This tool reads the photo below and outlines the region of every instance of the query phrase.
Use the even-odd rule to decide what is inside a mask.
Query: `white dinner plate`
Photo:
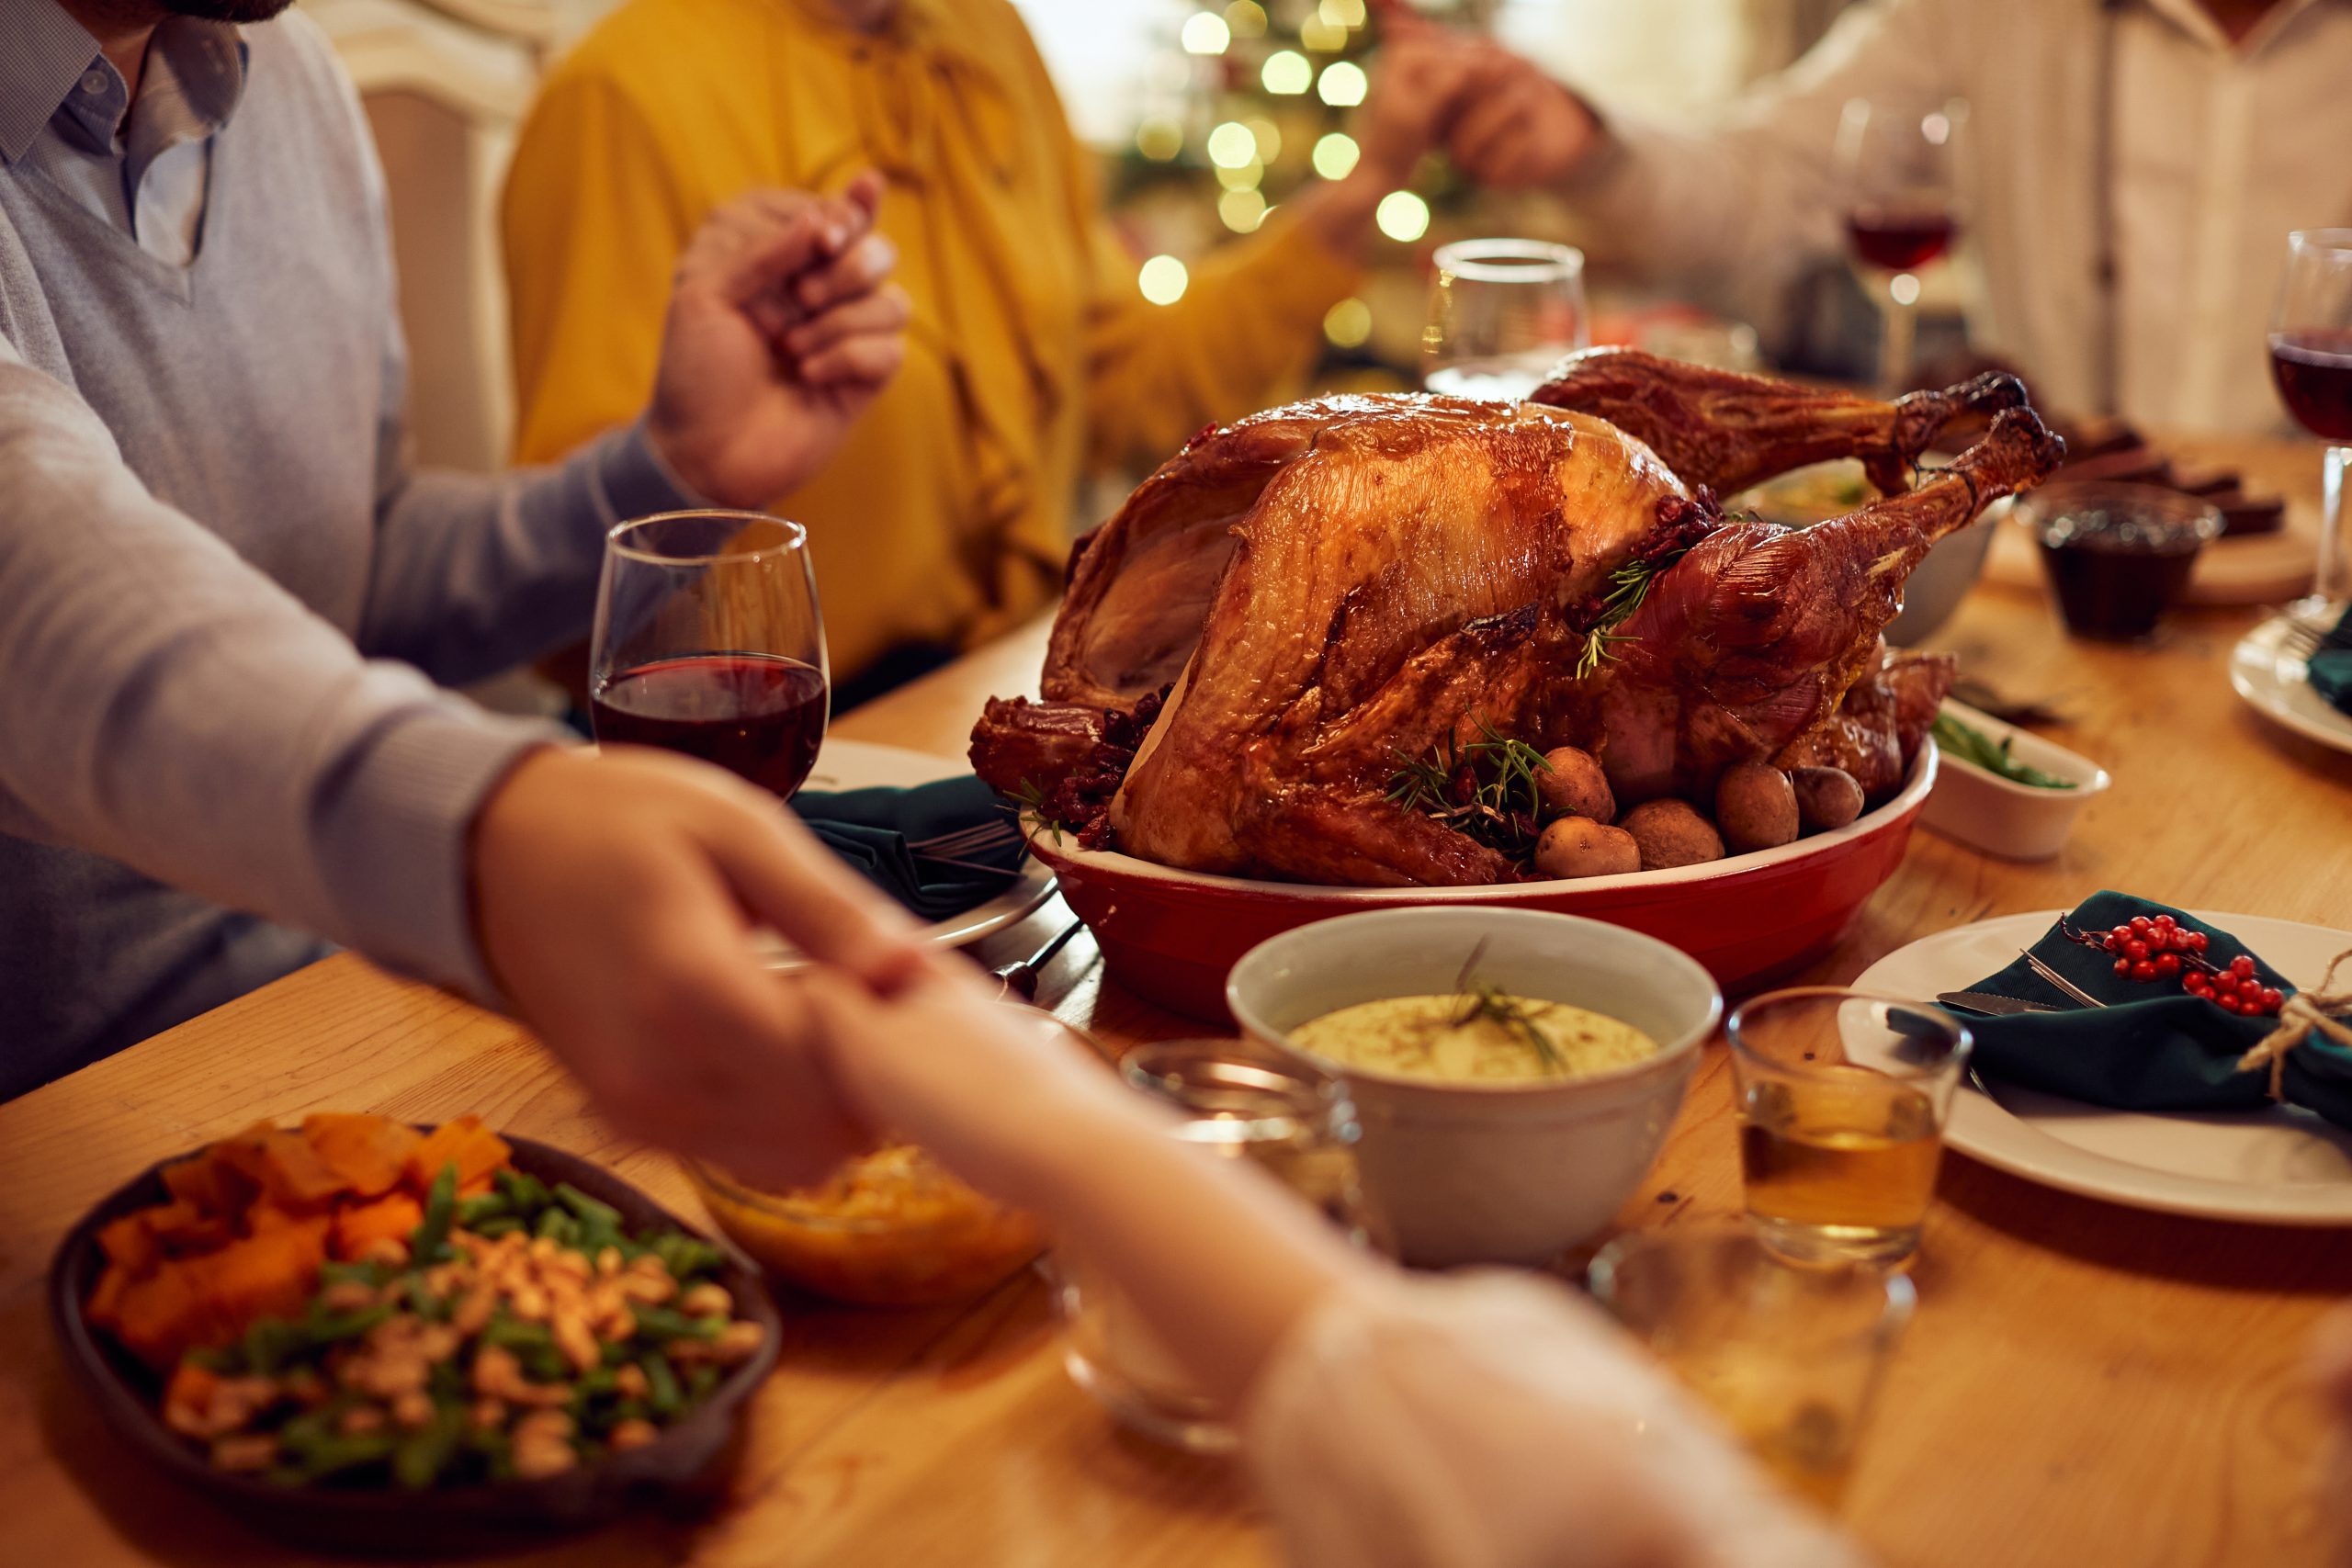
[[[1988,1094],[1964,1087],[1955,1098],[1946,1134],[1948,1145],[2004,1171],[2069,1192],[2160,1212],[2273,1224],[2352,1225],[2352,1134],[2300,1107],[2277,1106],[2248,1112],[2165,1113],[2115,1111],[1993,1081]],[[1998,970],[2048,931],[2063,911],[2049,910],[2003,917],[1934,934],[1889,953],[1854,981],[1857,988],[1922,998],[1967,987]],[[2255,916],[2197,912],[2197,919],[2231,932],[2301,987],[2318,983],[2332,957],[2352,944],[2352,932]]]
[[[907,787],[968,773],[967,762],[897,747],[830,737],[824,743],[805,787],[827,791],[840,791],[881,785]],[[954,947],[976,942],[1024,919],[1047,898],[1055,888],[1052,871],[1033,858],[1023,863],[1019,878],[999,896],[932,925],[926,934],[937,945]],[[776,935],[763,932],[754,942],[771,968],[790,969],[803,965],[805,957]]]
[[[2274,722],[2334,750],[2352,753],[2352,717],[2333,707],[2310,685],[2305,657],[2287,651],[2282,645],[2290,625],[2284,616],[2268,619],[2249,632],[2233,649],[2230,667],[2231,684],[2240,697]]]

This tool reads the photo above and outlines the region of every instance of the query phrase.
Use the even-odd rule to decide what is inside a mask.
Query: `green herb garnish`
[[[1050,812],[1046,794],[1033,782],[1024,777],[1010,793],[1012,799],[1018,803],[1021,809],[1019,814],[1034,817],[1041,829],[1050,833],[1057,847],[1060,845],[1064,832],[1077,833],[1080,825],[1057,820]]]
[[[1485,718],[1478,719],[1479,739],[1456,746],[1450,736],[1421,759],[1396,754],[1385,798],[1404,810],[1424,814],[1523,863],[1532,857],[1544,815],[1538,777],[1552,771],[1544,754],[1529,744],[1499,734]]]
[[[1448,1028],[1464,1028],[1482,1019],[1492,1021],[1525,1042],[1552,1076],[1566,1074],[1566,1063],[1535,1021],[1539,1014],[1496,984],[1476,977],[1476,967],[1487,946],[1483,939],[1471,952],[1456,979],[1454,989],[1461,1006],[1448,1021]]]
[[[1996,743],[1986,734],[1946,714],[1938,714],[1930,732],[1939,750],[2009,780],[2036,788],[2070,790],[2078,787],[2075,783],[2037,769],[2016,760],[2012,754],[2012,737],[2005,737]]]
[[[1611,645],[1630,638],[1616,630],[1640,610],[1656,578],[1681,558],[1688,549],[1672,551],[1649,560],[1628,560],[1611,571],[1598,617],[1588,632],[1575,673],[1580,679],[1592,674],[1605,660],[1615,657]]]

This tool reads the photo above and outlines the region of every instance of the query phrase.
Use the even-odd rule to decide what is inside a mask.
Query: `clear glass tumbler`
[[[1588,1276],[1594,1296],[1694,1392],[1786,1486],[1828,1511],[1838,1507],[1880,1382],[1913,1311],[1917,1293],[1908,1277],[1856,1264],[1799,1265],[1781,1258],[1744,1227],[1644,1230],[1618,1238],[1595,1258]]]
[[[1535,240],[1498,238],[1458,241],[1437,248],[1423,338],[1424,386],[1430,392],[1479,400],[1521,400],[1540,387],[1564,355],[1590,345],[1589,314],[1583,284],[1584,256],[1574,247]]]
[[[1355,1235],[1364,1237],[1353,1150],[1358,1130],[1353,1108],[1339,1083],[1301,1066],[1272,1060],[1232,1040],[1182,1040],[1138,1046],[1124,1057],[1120,1071],[1128,1083],[1180,1112],[1171,1135],[1224,1157],[1253,1159]],[[1127,1300],[1080,1257],[1063,1248],[1049,1260],[1055,1298],[1068,1330],[1065,1362],[1073,1379],[1125,1427],[1196,1453],[1229,1453],[1238,1440],[1221,1407],[1197,1389]]]
[[[1827,987],[1805,987],[1766,993],[1736,1009],[1728,1021],[1747,1207],[1764,1241],[1786,1256],[1805,1260],[1897,1264],[1916,1252],[1940,1161],[1942,1128],[1973,1041],[1958,1018],[1929,1003]]]

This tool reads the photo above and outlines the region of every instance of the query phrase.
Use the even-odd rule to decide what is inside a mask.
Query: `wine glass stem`
[[[1891,397],[1911,389],[1917,310],[1916,297],[1907,303],[1891,283],[1882,311],[1883,322],[1880,365],[1881,389]],[[1899,279],[1908,276],[1897,274]]]
[[[2315,568],[2314,592],[2319,599],[2337,607],[2352,600],[2352,517],[2347,517],[2344,502],[2347,469],[2352,468],[2352,446],[2332,445],[2324,457],[2322,528]]]

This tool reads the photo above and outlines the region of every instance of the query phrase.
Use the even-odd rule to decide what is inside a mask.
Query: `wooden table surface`
[[[2324,1423],[2300,1374],[2310,1327],[2352,1288],[2352,1235],[2164,1218],[2057,1194],[1958,1157],[1948,1161],[1917,1271],[1922,1302],[1860,1464],[1846,1517],[1887,1562],[1955,1565],[2298,1564],[2323,1561],[2315,1477]],[[431,1120],[463,1112],[600,1157],[690,1215],[699,1211],[666,1157],[610,1134],[542,1049],[514,1024],[341,956],[0,1108],[0,1554],[17,1563],[269,1563],[300,1561],[150,1472],[77,1402],[59,1369],[41,1300],[49,1252],[73,1217],[146,1163],[252,1122],[334,1107]],[[1271,1562],[1261,1517],[1231,1469],[1122,1437],[1067,1380],[1043,1290],[1026,1274],[971,1306],[893,1314],[791,1303],[781,1369],[752,1409],[749,1450],[729,1504],[701,1522],[640,1519],[534,1554],[564,1563],[1186,1564]],[[1992,915],[2064,905],[2104,886],[2188,905],[2352,927],[2352,761],[2273,729],[2230,694],[2224,660],[2252,612],[2200,612],[2152,651],[2109,649],[2065,639],[2039,594],[1980,589],[1936,640],[2007,695],[2048,700],[2067,720],[2050,732],[2116,773],[2061,859],[2028,866],[1995,862],[1922,830],[1900,870],[1809,977],[1837,983],[1917,936]],[[982,696],[1033,689],[1043,629],[1031,630],[842,720],[838,734],[956,754]],[[1710,1046],[1660,1164],[1623,1222],[1663,1224],[1736,1212],[1738,1173],[1721,1045]],[[1042,999],[1113,1046],[1201,1029],[1148,1008],[1107,983],[1083,938],[1051,965]],[[2314,447],[2200,445],[2186,455],[2237,464],[2309,504],[2317,486]],[[1061,921],[1059,904],[978,950],[991,965],[1027,953]]]

